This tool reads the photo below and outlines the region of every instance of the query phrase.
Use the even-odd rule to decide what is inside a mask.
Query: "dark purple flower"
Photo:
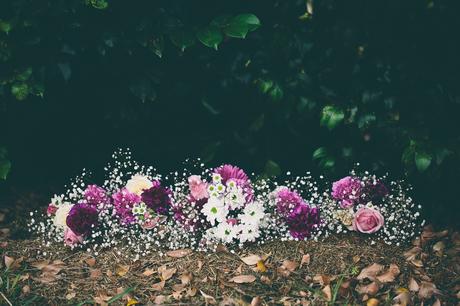
[[[244,171],[238,167],[229,164],[225,164],[217,168],[215,168],[213,172],[220,175],[224,184],[229,180],[233,180],[238,186],[242,188],[246,198],[247,202],[251,202],[254,197],[254,192],[248,177]]]
[[[332,190],[332,197],[337,200],[339,200],[342,208],[349,208],[353,206],[358,203],[361,193],[361,181],[355,177],[347,176],[333,183]]]
[[[292,237],[302,240],[306,238],[310,238],[312,234],[316,231],[317,226],[319,226],[321,222],[320,216],[318,208],[314,207],[310,207],[307,203],[297,205],[291,212],[286,220],[286,224],[288,225],[289,231]]]
[[[89,205],[85,203],[78,203],[72,207],[66,219],[66,224],[75,234],[79,235],[84,236],[88,235],[91,231],[93,227],[97,226],[98,222],[98,213],[97,209],[93,206]]]
[[[129,192],[125,187],[123,189],[115,193],[112,197],[116,213],[121,220],[123,224],[131,224],[136,221],[132,212],[133,205],[141,202],[141,198],[139,195]]]
[[[100,204],[105,204],[103,205],[110,203],[110,197],[104,189],[96,185],[88,185],[84,193],[84,197],[85,199],[87,204],[97,206]]]
[[[277,191],[276,197],[277,197],[276,203],[277,203],[276,208],[278,213],[285,217],[289,216],[292,210],[301,205],[306,205],[306,203],[300,195],[294,191],[292,191],[286,187],[282,187]]]
[[[201,210],[204,205],[209,199],[205,198],[199,200],[195,200],[191,195],[186,201],[177,202],[172,205],[172,210],[174,213],[174,219],[192,231],[193,231],[201,227],[204,223],[200,222]]]
[[[387,187],[383,182],[379,181],[373,182],[369,181],[368,183],[367,181],[361,192],[361,197],[363,201],[363,203],[371,202],[375,204],[378,204],[385,196],[389,194],[389,191]]]
[[[167,214],[171,206],[171,198],[172,192],[167,188],[163,187],[159,181],[153,181],[153,185],[150,189],[144,190],[141,196],[142,200],[148,207],[152,209],[158,214]]]

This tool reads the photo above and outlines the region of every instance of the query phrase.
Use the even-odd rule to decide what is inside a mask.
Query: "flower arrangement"
[[[113,155],[114,161],[106,167],[107,177],[102,185],[86,184],[90,174],[86,170],[72,182],[65,193],[52,198],[43,219],[39,212],[32,213],[30,229],[41,237],[45,246],[57,242],[63,243],[71,248],[82,248],[97,255],[101,249],[112,248],[122,254],[128,248],[134,252],[137,259],[154,251],[187,248],[199,250],[211,250],[223,245],[232,249],[251,243],[259,244],[274,240],[302,240],[326,237],[333,232],[355,231],[382,239],[388,243],[399,242],[411,237],[418,229],[416,206],[400,183],[393,182],[387,183],[387,177],[378,178],[366,172],[361,176],[354,173],[332,184],[332,192],[321,192],[317,183],[309,173],[304,176],[293,177],[287,172],[287,179],[280,184],[272,179],[250,176],[241,169],[232,165],[224,165],[214,168],[204,168],[204,163],[192,162],[180,172],[174,172],[162,177],[153,167],[141,166],[132,159],[130,151],[117,150]]]
[[[327,198],[324,204],[324,212],[322,216],[326,222],[328,231],[338,233],[352,231],[373,236],[373,241],[380,239],[386,243],[399,245],[402,241],[407,241],[417,233],[425,221],[419,221],[421,206],[415,204],[413,200],[408,194],[413,189],[402,181],[389,181],[387,175],[379,177],[366,171],[360,174],[355,171],[351,171],[350,175],[332,183],[331,191],[326,194]]]

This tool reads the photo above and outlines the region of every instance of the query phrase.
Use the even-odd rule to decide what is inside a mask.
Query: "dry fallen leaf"
[[[444,242],[442,241],[440,241],[438,242],[433,245],[433,249],[435,253],[439,256],[442,256],[444,252],[445,246]]]
[[[378,306],[379,304],[379,300],[375,298],[372,298],[368,300],[366,304],[366,306]]]
[[[167,298],[163,295],[159,295],[155,297],[154,302],[155,304],[159,305],[164,304],[164,303],[166,299]]]
[[[256,267],[256,271],[263,273],[267,271],[267,268],[263,260],[259,260],[257,263]]]
[[[205,293],[201,290],[200,291],[201,295],[205,298],[206,302],[211,304],[215,304],[216,302],[215,298]]]
[[[175,258],[181,258],[186,256],[192,253],[192,250],[188,249],[178,249],[180,250],[176,250],[170,251],[166,253],[168,257],[169,256]]]
[[[152,289],[156,291],[162,291],[165,285],[165,281],[163,281],[165,280],[161,281],[152,285]]]
[[[256,279],[257,278],[253,275],[238,275],[240,276],[236,276],[229,280],[230,282],[241,283],[251,283],[255,281]]]
[[[406,290],[399,290],[397,291],[398,295],[393,298],[393,302],[394,302],[400,305],[407,305],[411,304],[411,298],[410,293]]]
[[[415,279],[414,278],[410,278],[409,282],[409,286],[408,287],[410,291],[414,292],[418,292],[419,290],[419,286]]]
[[[375,263],[373,263],[373,264],[363,269],[360,273],[356,278],[356,279],[361,280],[368,278],[368,279],[373,280],[375,279],[376,275],[380,273],[383,269],[384,268],[382,265]]]
[[[95,264],[96,263],[96,259],[94,258],[89,258],[85,260],[86,264],[90,267],[93,267]]]
[[[261,257],[257,255],[252,254],[245,257],[242,257],[240,258],[245,264],[250,265],[255,265],[262,259]]]
[[[325,286],[322,290],[323,294],[324,294],[325,298],[327,301],[331,301],[332,299],[332,295],[330,285]]]
[[[5,267],[10,270],[16,269],[20,267],[20,265],[24,258],[22,257],[21,257],[17,259],[5,255],[4,258]]]
[[[394,264],[391,264],[387,272],[384,273],[376,277],[382,283],[384,283],[393,282],[398,275],[400,274],[400,270],[398,266]]]
[[[359,293],[361,294],[365,294],[373,296],[374,295],[378,292],[379,288],[379,285],[375,282],[373,282],[367,285],[361,285],[357,286],[355,290]]]
[[[126,265],[120,265],[122,264],[118,265],[116,270],[116,274],[122,277],[127,274],[130,268],[130,266]]]
[[[430,282],[422,281],[419,289],[418,295],[420,299],[429,299],[434,295],[432,294],[437,293],[439,292],[436,288],[435,284]]]
[[[161,275],[161,279],[165,281],[170,279],[176,272],[177,271],[176,268],[170,268],[172,269],[168,269],[162,270]]]
[[[156,271],[152,269],[148,269],[148,267],[142,274],[142,275],[147,277],[152,275],[156,273]]]
[[[291,272],[295,271],[296,269],[299,265],[294,261],[288,260],[284,260],[282,266],[283,267],[287,270]]]
[[[92,271],[91,269],[90,278],[96,279],[100,277],[101,275],[102,277],[102,271],[99,269],[93,269]]]
[[[302,256],[300,267],[305,264],[305,265],[309,265],[310,263],[310,254],[306,254]]]
[[[195,296],[197,292],[197,289],[193,287],[194,288],[191,288],[187,289],[186,294],[186,296],[191,297]]]
[[[181,282],[183,285],[187,285],[187,284],[191,283],[192,279],[193,279],[193,275],[189,272],[186,272],[184,273],[180,276]]]
[[[66,299],[69,300],[73,299],[76,295],[76,293],[74,292],[70,292],[66,295]]]
[[[25,295],[31,292],[29,291],[31,290],[29,285],[25,285],[22,289],[23,294],[25,294]]]
[[[261,301],[260,297],[256,296],[258,297],[254,297],[251,302],[250,306],[257,306],[261,305]]]

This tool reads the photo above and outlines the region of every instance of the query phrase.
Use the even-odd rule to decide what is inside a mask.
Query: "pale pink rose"
[[[237,225],[238,221],[238,219],[234,218],[230,218],[225,221],[230,225],[234,226]]]
[[[208,198],[207,185],[207,183],[201,180],[201,177],[197,175],[193,175],[188,178],[190,193],[194,200],[200,200],[204,198]]]
[[[64,240],[66,245],[69,246],[74,246],[83,242],[83,236],[77,235],[69,228],[66,228],[65,232],[64,233]]]
[[[352,225],[354,230],[363,233],[371,234],[379,230],[384,224],[384,218],[379,211],[375,210],[376,209],[365,207],[361,207],[356,213],[354,217]]]
[[[52,204],[49,204],[47,210],[47,214],[50,216],[55,214],[58,208]]]
[[[150,217],[144,221],[141,225],[142,228],[148,230],[153,228],[157,225],[159,221],[159,217],[156,217],[152,218]]]

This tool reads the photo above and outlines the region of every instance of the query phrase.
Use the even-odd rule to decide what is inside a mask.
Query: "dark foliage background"
[[[288,170],[299,173],[309,169],[317,173],[325,173],[332,179],[345,175],[356,161],[376,172],[389,171],[397,177],[407,175],[415,187],[415,196],[426,208],[426,216],[433,221],[456,224],[458,219],[457,186],[460,178],[459,109],[460,51],[456,30],[460,28],[456,1],[439,0],[417,1],[322,0],[313,3],[299,0],[158,1],[50,0],[6,0],[0,2],[0,147],[0,174],[5,175],[12,164],[7,181],[0,182],[0,191],[4,194],[15,188],[38,187],[45,191],[65,183],[82,168],[101,170],[115,147],[131,147],[139,160],[156,165],[162,171],[176,169],[186,157],[200,156],[212,164],[227,162],[234,163],[257,173],[279,174]],[[261,28],[244,28],[221,15],[237,16],[244,13],[254,14],[261,21]],[[205,37],[219,43],[217,51],[203,44],[203,31],[217,18],[225,21],[219,25],[222,41],[214,32]],[[235,38],[246,33],[246,39]]]

